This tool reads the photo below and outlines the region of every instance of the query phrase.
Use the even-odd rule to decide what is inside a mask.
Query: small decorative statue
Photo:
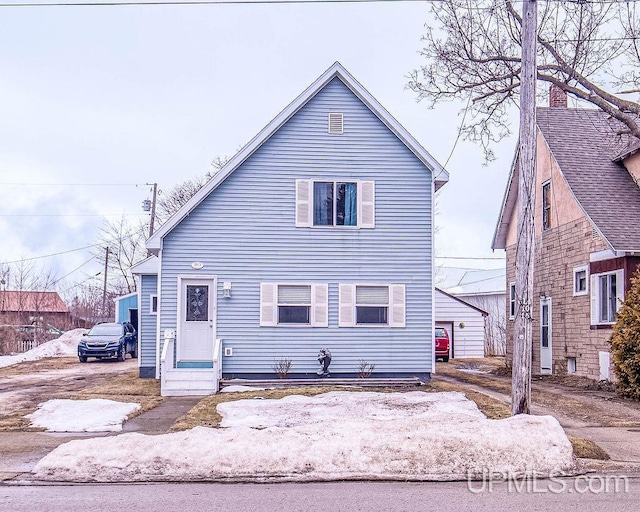
[[[330,349],[326,348],[321,349],[317,358],[321,366],[317,373],[320,377],[329,377],[330,375],[329,369],[328,369],[332,359]]]

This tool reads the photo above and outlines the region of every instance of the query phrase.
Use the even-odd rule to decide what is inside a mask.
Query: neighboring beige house
[[[534,335],[532,369],[534,374],[574,374],[599,380],[612,378],[608,341],[617,311],[630,285],[630,277],[640,262],[640,189],[637,184],[640,173],[640,145],[621,133],[621,125],[600,110],[567,108],[567,98],[561,90],[552,88],[550,107],[537,109],[537,171],[535,217],[536,248],[534,277],[533,328]],[[515,250],[517,239],[517,212],[518,160],[515,156],[492,247],[506,250],[507,292],[507,358],[511,359],[513,351],[513,320],[517,310],[515,291]]]

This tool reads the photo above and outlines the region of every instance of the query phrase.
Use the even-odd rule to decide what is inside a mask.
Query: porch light
[[[231,297],[231,293],[232,283],[230,282],[223,282],[223,297],[225,298],[229,298]]]

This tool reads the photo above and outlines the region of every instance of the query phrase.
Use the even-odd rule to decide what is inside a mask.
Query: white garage
[[[447,329],[451,341],[450,346],[451,353],[450,358],[484,358],[485,336],[485,319],[489,313],[437,288],[435,294],[435,323],[437,327],[443,327]]]

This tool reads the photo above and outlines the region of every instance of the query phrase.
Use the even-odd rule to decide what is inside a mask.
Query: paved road
[[[640,496],[640,479],[628,479],[626,491],[623,481],[618,481],[617,493],[612,476],[600,477],[592,475],[581,480],[569,479],[555,481],[541,480],[529,483],[496,484],[489,490],[488,483],[474,482],[469,485],[465,482],[425,483],[356,483],[352,482],[297,484],[176,484],[43,486],[0,486],[0,510],[15,512],[118,511],[155,512],[197,512],[201,511],[250,512],[358,511],[407,512],[432,510],[445,511],[509,511],[528,512],[549,510],[591,512],[628,512],[636,510]]]

